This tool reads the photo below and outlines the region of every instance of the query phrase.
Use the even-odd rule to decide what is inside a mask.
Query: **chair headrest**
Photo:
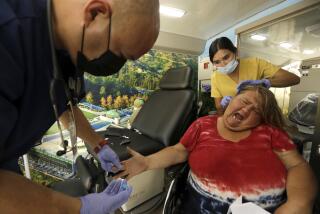
[[[170,69],[165,73],[160,82],[159,87],[162,89],[173,89],[171,90],[178,89],[182,89],[191,88],[192,86],[192,77],[191,72],[192,74],[192,69],[189,67],[183,67],[179,68],[176,68]]]

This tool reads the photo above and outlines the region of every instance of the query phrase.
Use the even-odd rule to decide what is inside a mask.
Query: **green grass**
[[[59,131],[58,128],[57,124],[55,123],[56,124],[52,125],[46,133],[45,135],[49,135],[57,133]],[[97,117],[97,115],[89,112],[83,111],[82,111],[87,119],[90,120],[94,118],[95,117]],[[63,127],[62,128],[63,130]]]
[[[52,177],[36,171],[35,170],[31,170],[30,172],[31,176],[31,180],[34,182],[44,186],[49,186],[49,185],[58,181],[61,181]]]
[[[82,111],[87,119],[90,120],[94,118],[95,117],[97,117],[97,115],[89,112],[83,111]]]
[[[52,125],[46,133],[45,135],[49,135],[57,133],[59,131],[58,128],[57,124],[55,123],[56,124]]]
[[[31,180],[36,183],[44,186],[48,186],[53,183],[60,181],[60,180],[44,174],[35,170],[31,169],[30,170]],[[23,166],[19,166],[24,175],[25,174]]]

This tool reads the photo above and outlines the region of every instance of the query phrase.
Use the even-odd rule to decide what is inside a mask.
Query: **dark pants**
[[[187,184],[187,191],[185,195],[185,198],[183,208],[183,213],[188,214],[193,214],[197,213],[206,214],[226,214],[228,210],[230,204],[209,198],[200,194],[195,190],[193,188],[188,182]]]

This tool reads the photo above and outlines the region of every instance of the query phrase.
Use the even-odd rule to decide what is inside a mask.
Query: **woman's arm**
[[[281,206],[276,210],[275,214],[283,214],[281,213],[289,214],[293,213],[302,214],[311,214],[312,212],[313,205],[317,192],[317,184],[316,179],[309,165],[297,151],[293,150],[294,151],[275,152],[286,167],[288,171],[286,189],[288,198],[286,203]]]
[[[287,87],[299,84],[300,82],[300,78],[296,75],[292,73],[282,69],[280,69],[270,78],[267,79],[271,82],[271,86],[274,87]]]
[[[121,163],[124,165],[124,171],[117,175],[116,177],[126,177],[129,179],[136,175],[148,170],[154,169],[165,168],[176,164],[181,163],[186,161],[188,157],[188,152],[184,146],[180,143],[176,144],[176,145],[168,147],[158,152],[151,155],[145,157],[132,149],[128,148],[128,152],[133,156],[131,158]]]

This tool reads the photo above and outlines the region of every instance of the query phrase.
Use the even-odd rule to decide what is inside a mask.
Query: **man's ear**
[[[85,26],[87,26],[94,20],[96,16],[100,13],[108,17],[111,17],[112,12],[108,0],[89,0],[84,6],[84,18],[83,23],[84,21]]]

